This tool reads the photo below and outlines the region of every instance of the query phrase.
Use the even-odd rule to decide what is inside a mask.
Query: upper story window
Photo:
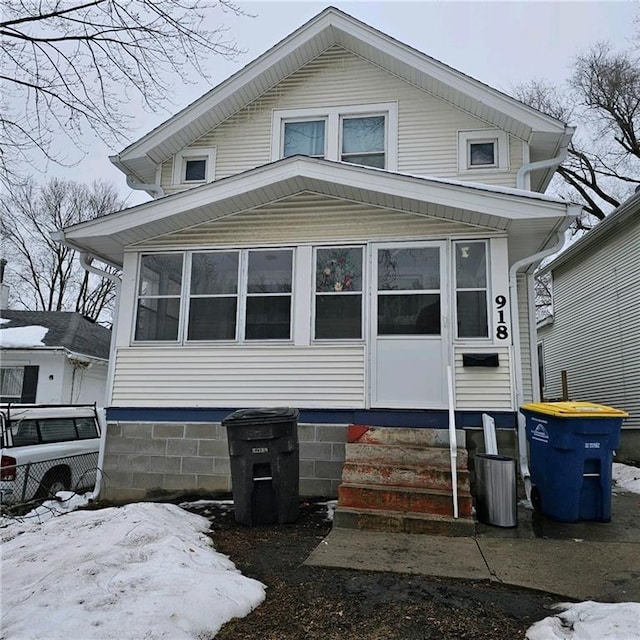
[[[195,185],[213,181],[215,176],[215,148],[192,148],[185,149],[175,155],[173,169],[173,184],[178,185]]]
[[[298,154],[393,170],[397,169],[397,103],[392,103],[379,104],[275,111],[273,124],[272,155],[273,160]]]
[[[509,156],[507,132],[499,130],[478,130],[476,131],[462,131],[458,133],[458,172],[488,171],[503,171],[509,168],[508,160]]]
[[[182,342],[183,336],[187,341],[220,340],[288,340],[291,336],[293,265],[293,249],[278,249],[274,250],[247,250],[196,252],[168,254],[150,254],[141,256],[135,335],[135,341],[153,341]]]

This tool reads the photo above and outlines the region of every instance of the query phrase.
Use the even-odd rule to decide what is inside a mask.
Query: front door
[[[372,257],[372,350],[371,403],[373,407],[406,408],[443,408],[447,406],[446,357],[447,329],[446,244],[442,242],[423,242],[419,243],[389,243],[374,245]]]

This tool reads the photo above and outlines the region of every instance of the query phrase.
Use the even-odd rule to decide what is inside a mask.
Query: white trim
[[[173,160],[172,181],[172,185],[182,185],[195,186],[211,182],[215,179],[216,146],[208,148],[188,148],[184,149],[175,155]],[[196,181],[192,180],[186,180],[185,174],[186,170],[186,162],[189,160],[201,160],[203,158],[206,162],[205,179]]]
[[[491,173],[509,171],[509,140],[506,132],[498,129],[481,129],[483,130],[463,131],[458,131],[458,172],[466,174],[472,173],[475,174],[487,172]],[[491,165],[484,165],[472,166],[470,160],[470,148],[472,143],[482,143],[489,142],[494,144],[495,154],[495,163]]]
[[[363,117],[385,115],[385,169],[391,171],[397,171],[398,122],[398,102],[382,103],[358,104],[353,105],[274,110],[272,116],[271,161],[282,159],[283,147],[283,137],[284,123],[290,121],[325,120],[325,160],[340,161],[341,154],[340,150],[342,135],[342,120],[344,116],[352,117],[359,116]]]

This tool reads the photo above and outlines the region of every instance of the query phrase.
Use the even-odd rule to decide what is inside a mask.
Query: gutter
[[[564,234],[574,218],[578,216],[581,210],[580,205],[568,205],[565,219],[556,232],[556,240],[553,246],[537,253],[519,260],[512,264],[509,270],[509,284],[510,312],[515,384],[515,400],[518,429],[517,439],[520,468],[520,473],[523,480],[527,499],[530,500],[531,494],[531,478],[528,460],[526,437],[526,421],[524,415],[518,410],[525,402],[523,384],[522,357],[520,327],[518,313],[519,307],[517,285],[517,274],[522,268],[537,264],[546,258],[561,250],[565,242]],[[529,288],[534,274],[528,274],[529,282]]]
[[[90,255],[86,252],[81,251],[79,254],[79,260],[80,264],[86,271],[107,279],[113,282],[116,288],[113,315],[114,321],[112,327],[111,339],[107,375],[107,381],[106,390],[110,397],[115,371],[115,356],[116,336],[115,323],[119,314],[119,310],[121,287],[121,279],[117,276],[97,268],[88,262]],[[95,487],[90,497],[91,502],[98,499],[101,489],[103,473],[107,431],[106,412],[104,408],[97,410],[100,427],[100,444]]]
[[[134,190],[141,190],[156,198],[164,197],[165,193],[161,186],[155,183],[147,183],[137,182],[134,176],[121,160],[119,155],[114,156],[109,156],[109,160],[120,170],[126,175],[126,183],[128,187]]]
[[[522,190],[530,190],[529,186],[527,183],[527,177],[534,171],[545,169],[554,169],[561,165],[566,159],[568,152],[568,146],[575,131],[575,127],[565,126],[564,136],[560,145],[560,149],[557,156],[549,159],[526,164],[519,168],[516,175],[516,188]]]

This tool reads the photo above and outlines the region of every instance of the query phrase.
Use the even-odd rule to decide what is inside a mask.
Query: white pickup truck
[[[67,490],[80,491],[90,489],[95,485],[100,441],[100,423],[95,405],[0,405],[0,441],[1,451],[0,474],[0,505],[11,505],[54,496],[58,491]]]

